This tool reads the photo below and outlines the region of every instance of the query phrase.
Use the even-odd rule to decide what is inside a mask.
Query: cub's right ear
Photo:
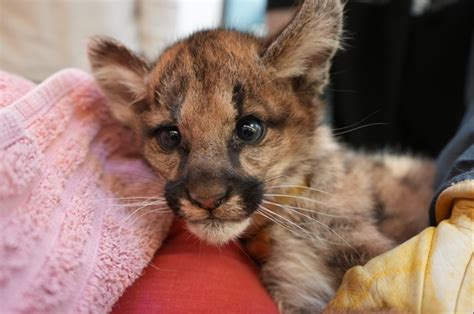
[[[105,37],[93,37],[90,41],[88,47],[88,55],[93,73],[99,85],[109,100],[111,112],[117,120],[126,125],[133,128],[136,124],[137,114],[146,109],[147,103],[147,95],[146,82],[149,71],[147,62],[114,39]]]

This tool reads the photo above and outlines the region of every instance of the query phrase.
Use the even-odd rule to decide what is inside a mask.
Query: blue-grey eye
[[[252,117],[244,117],[238,121],[236,128],[236,133],[239,139],[243,142],[249,144],[254,144],[260,141],[264,134],[264,127],[263,123],[259,119]]]
[[[181,136],[177,127],[175,126],[164,126],[166,127],[161,127],[156,131],[157,133],[156,137],[159,144],[161,148],[167,151],[170,151],[176,148],[180,145],[181,141]]]

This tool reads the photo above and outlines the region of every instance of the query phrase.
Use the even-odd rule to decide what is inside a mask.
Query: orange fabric
[[[114,306],[112,313],[116,314],[125,313],[252,313],[263,313],[274,314],[279,313],[276,306],[259,281],[257,269],[253,263],[235,243],[221,248],[211,247],[201,242],[185,230],[181,221],[177,221],[173,226],[166,241],[155,256],[150,266],[145,269],[144,273],[125,293]]]

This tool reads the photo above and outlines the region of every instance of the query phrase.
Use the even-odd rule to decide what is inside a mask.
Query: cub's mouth
[[[254,178],[233,176],[214,177],[208,175],[200,177],[205,178],[199,181],[195,180],[191,181],[186,178],[176,181],[168,182],[165,188],[165,196],[168,205],[176,215],[184,219],[190,231],[199,238],[213,245],[222,245],[239,237],[250,224],[252,215],[257,209],[263,200],[263,183]],[[191,182],[200,182],[195,185]]]
[[[199,221],[195,222],[191,221],[187,221],[187,226],[190,231],[201,239],[211,244],[216,245],[222,245],[226,243],[236,239],[244,232],[251,222],[251,218],[247,217],[237,221],[224,220],[212,218],[213,219],[206,219]]]

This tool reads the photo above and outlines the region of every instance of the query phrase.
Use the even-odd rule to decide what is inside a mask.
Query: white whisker
[[[144,208],[146,207],[160,205],[162,204],[158,204],[158,201],[154,202],[151,202],[143,205],[136,209],[128,216],[126,218],[121,225],[120,228],[121,229],[125,224],[128,220],[129,219],[139,211]],[[164,208],[166,208],[165,206]]]
[[[271,197],[285,197],[303,200],[307,201],[312,202],[326,206],[330,208],[341,209],[341,210],[343,209],[336,206],[320,201],[306,197],[300,196],[291,195],[283,194],[264,194],[264,196]]]
[[[298,233],[294,230],[285,225],[275,217],[270,216],[269,214],[274,214],[273,212],[269,211],[268,212],[270,213],[266,214],[266,213],[259,210],[258,213],[259,214],[273,222],[286,230],[296,235],[297,236],[302,237],[306,239],[310,239],[309,238]],[[264,208],[259,208],[262,209]]]
[[[344,127],[336,128],[332,129],[332,131],[343,131],[351,128],[356,127],[367,120],[372,116],[376,114],[382,110],[383,109],[379,109],[371,113],[362,119],[357,122]]]
[[[307,230],[303,228],[299,225],[284,217],[262,206],[261,207],[268,212],[270,212],[275,215],[279,217],[285,221],[293,225],[304,232],[305,233],[311,238],[309,239],[313,241],[316,239],[322,242],[335,245],[342,245],[339,243],[333,242],[323,238],[319,236],[314,233],[311,233]],[[310,217],[301,213],[297,213],[306,217]],[[316,221],[318,220],[312,219]]]
[[[178,272],[178,270],[174,269],[164,269],[159,267],[152,263],[152,261],[148,262],[145,260],[144,260],[147,264],[148,266],[153,268],[159,271],[170,272]]]
[[[161,214],[171,213],[172,212],[171,210],[167,210],[164,208],[160,208],[156,209],[153,209],[149,210],[144,213],[143,213],[138,216],[133,220],[132,220],[130,224],[132,225],[138,220],[142,217],[144,216],[152,213]]]
[[[165,198],[161,197],[111,197],[109,198],[95,198],[91,199],[92,201],[97,202],[111,202],[115,201],[116,202],[111,205],[115,207],[118,206],[124,206],[124,207],[132,205],[139,205],[147,201],[161,201],[165,202]]]
[[[294,211],[296,213],[321,226],[325,228],[336,235],[338,237],[348,246],[357,252],[357,250],[345,239],[332,228],[325,224],[315,218],[308,215],[304,214],[300,212]],[[329,243],[337,245],[341,245],[340,243],[330,242],[328,241]]]
[[[336,195],[322,190],[306,186],[296,185],[280,185],[276,186],[272,186],[266,187],[266,189],[285,188],[296,188],[305,189],[318,192],[332,196],[337,197]]]
[[[133,197],[118,197],[102,198],[98,198],[93,200],[127,200],[144,199],[166,199],[163,197],[159,197],[141,196],[137,196]]]
[[[149,202],[144,201],[142,202],[133,203],[119,204],[114,204],[111,206],[116,207],[129,207],[144,206],[148,206]],[[160,200],[155,200],[157,201],[149,200],[153,202],[152,206],[153,205],[157,205],[166,204],[166,201]]]
[[[277,203],[265,200],[262,201],[267,204],[274,205],[291,209],[295,209],[309,212],[316,213],[316,214],[331,217],[342,217],[344,216],[326,213],[314,210],[296,206],[293,206],[282,204]]]
[[[315,234],[312,234],[308,232],[309,231],[305,229],[301,227],[301,226],[294,222],[276,213],[261,205],[260,206],[263,210],[269,214],[271,214],[279,218],[286,223],[288,223],[293,226],[297,228],[307,235],[309,237],[302,237],[312,241],[316,240],[313,238],[315,237],[319,240],[324,240]]]
[[[360,129],[372,126],[384,125],[388,125],[388,123],[370,123],[372,124],[368,124],[364,125],[354,128],[344,131],[337,133],[332,134],[335,136],[339,136],[343,134],[349,133]]]

